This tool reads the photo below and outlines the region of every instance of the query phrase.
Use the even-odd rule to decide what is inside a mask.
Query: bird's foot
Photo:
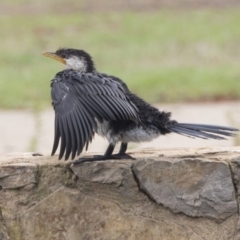
[[[135,160],[135,158],[134,158],[128,154],[124,153],[123,154],[121,153],[117,153],[119,154],[115,154],[110,157],[113,159],[128,159]]]
[[[108,160],[121,159],[130,159],[134,160],[136,158],[134,158],[129,155],[124,153],[125,154],[122,154],[118,153],[120,154],[115,154],[110,156],[98,155],[94,155],[93,157],[85,158],[80,158],[74,161],[73,164],[77,164],[85,162],[102,161]]]

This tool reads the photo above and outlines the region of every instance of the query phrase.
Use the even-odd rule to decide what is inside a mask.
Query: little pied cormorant
[[[108,140],[109,145],[104,155],[98,155],[91,158],[81,158],[74,162],[76,163],[87,161],[128,158],[133,158],[126,153],[128,142],[141,142],[150,141],[158,136],[168,134],[172,132],[186,136],[195,138],[222,140],[226,136],[234,136],[234,134],[239,129],[213,125],[180,123],[171,119],[171,113],[158,110],[131,92],[122,80],[114,76],[98,72],[90,55],[86,51],[67,48],[62,48],[54,52],[47,52],[42,54],[59,61],[67,66],[68,68],[56,74],[51,84],[51,92],[52,102],[55,112],[55,134],[52,155],[56,152],[61,138],[59,160],[64,156],[66,161],[70,156],[73,159],[83,151],[84,146],[87,148],[96,133]],[[120,150],[118,154],[112,154],[115,146],[117,142],[121,142]]]

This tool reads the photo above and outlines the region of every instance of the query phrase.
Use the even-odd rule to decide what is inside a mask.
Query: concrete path
[[[53,135],[54,113],[52,109],[49,109],[39,113],[35,113],[28,111],[0,111],[0,153],[8,153],[32,151],[42,153],[46,155],[50,154],[53,141]],[[168,104],[158,105],[157,107],[161,110],[171,111],[174,119],[180,122],[216,124],[236,127],[240,128],[240,102],[228,102],[224,103],[215,103],[193,104]],[[224,141],[193,139],[174,134],[161,137],[151,142],[139,144],[130,144],[130,148],[141,148],[152,147],[161,148],[196,147],[223,146],[227,147],[229,146],[240,145],[240,138],[234,138]],[[103,152],[108,145],[107,141],[97,136],[96,136],[93,142],[90,146],[88,152]]]

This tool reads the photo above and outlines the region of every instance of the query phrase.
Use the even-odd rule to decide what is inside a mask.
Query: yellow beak
[[[52,58],[64,64],[66,64],[66,60],[60,57],[54,53],[50,52],[45,52],[41,54],[44,55],[44,56]]]

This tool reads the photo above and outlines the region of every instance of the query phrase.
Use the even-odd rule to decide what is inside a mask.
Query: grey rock
[[[125,178],[129,173],[129,169],[130,170],[133,163],[133,161],[107,161],[103,162],[99,161],[101,162],[88,162],[81,164],[75,164],[71,165],[71,168],[75,175],[81,180],[95,182],[107,184],[111,184],[117,187],[121,186],[122,185]]]
[[[176,213],[183,213],[192,217],[210,217],[218,220],[222,220],[237,213],[238,211],[238,206],[235,196],[235,192],[229,167],[226,162],[208,160],[204,159],[184,159],[173,162],[167,159],[163,159],[159,160],[140,160],[135,163],[133,167],[133,171],[139,182],[141,189],[151,198],[159,204],[162,204]]]
[[[9,238],[7,238],[4,234],[0,232],[0,240],[9,240]]]
[[[21,216],[21,228],[23,232],[24,239],[36,239],[41,240],[64,239],[70,240],[83,239],[110,239],[143,240],[150,239],[157,240],[161,239],[172,240],[183,240],[187,239],[192,240],[201,240],[202,238],[192,231],[190,231],[185,227],[169,221],[158,221],[135,215],[124,212],[115,204],[85,195],[76,190],[65,188],[61,188],[31,208],[24,212]],[[176,231],[178,234],[176,237]]]
[[[38,169],[36,164],[28,163],[22,163],[20,164],[9,164],[1,166],[0,171],[0,184],[1,188],[6,189],[13,189],[23,187],[28,185],[37,183],[37,173]]]
[[[8,235],[7,230],[6,223],[3,217],[1,209],[0,210],[0,240],[10,240],[9,236]]]
[[[232,175],[233,181],[235,185],[237,199],[238,201],[238,205],[240,208],[239,203],[240,205],[240,157],[238,157],[231,161],[230,164]],[[234,240],[240,240],[240,216],[239,216],[237,225],[235,233]]]
[[[0,232],[0,238],[9,240],[42,239],[70,240],[81,239],[135,239],[198,240],[202,239],[223,240],[238,239],[237,226],[239,215],[236,206],[235,193],[228,165],[232,166],[232,158],[240,154],[229,150],[219,153],[219,149],[195,150],[187,149],[181,151],[169,149],[165,151],[151,150],[138,152],[135,160],[115,160],[96,162],[88,162],[81,164],[71,165],[71,162],[58,161],[56,157],[9,156],[0,160],[0,181],[3,187],[0,193]],[[239,166],[235,165],[237,175]],[[163,155],[167,157],[162,159],[158,156]],[[197,159],[200,154],[203,159]]]

